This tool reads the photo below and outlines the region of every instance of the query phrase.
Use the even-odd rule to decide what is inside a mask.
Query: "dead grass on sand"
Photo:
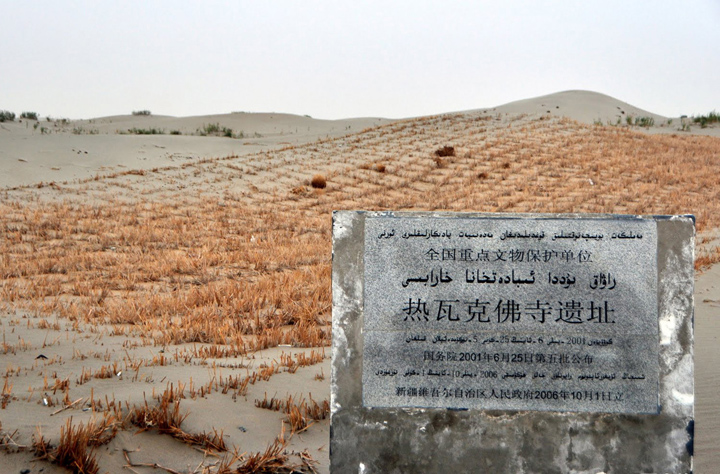
[[[181,343],[203,343],[194,349],[140,360],[108,361],[107,374],[175,361],[235,357],[278,345],[321,347],[330,344],[331,210],[336,209],[649,214],[695,213],[699,230],[697,268],[720,261],[720,252],[711,234],[720,227],[720,140],[711,137],[645,134],[621,128],[585,126],[567,119],[511,117],[471,114],[434,117],[399,122],[338,139],[251,156],[206,160],[193,166],[44,187],[41,200],[35,187],[6,192],[0,203],[0,297],[9,310],[24,309],[35,316],[25,324],[54,330],[53,317],[65,318],[76,327],[89,324],[95,332],[128,336],[128,345],[166,348]],[[161,395],[156,406],[135,407],[131,418],[135,427],[163,430],[182,440],[223,451],[222,430],[190,436],[179,428],[183,420],[178,403]],[[192,387],[192,393],[244,394],[248,385],[301,363],[284,361],[243,376],[218,377],[208,385]],[[285,464],[285,441],[276,441],[266,452],[232,459],[243,466],[230,471],[231,462],[216,465],[217,472],[273,472]],[[285,411],[292,433],[304,431],[326,410],[305,401],[266,399],[257,406]],[[75,450],[91,436],[91,425],[74,428],[68,423],[65,443]],[[105,372],[82,372],[57,389],[67,399],[67,390]],[[42,458],[61,459],[41,437],[35,449]],[[315,175],[322,176],[325,187],[318,193],[303,186]],[[4,354],[23,350],[22,341],[3,343]],[[452,142],[452,153],[435,153]],[[13,393],[6,378],[3,398]],[[168,192],[168,184],[183,184]],[[92,455],[85,470],[92,472]]]

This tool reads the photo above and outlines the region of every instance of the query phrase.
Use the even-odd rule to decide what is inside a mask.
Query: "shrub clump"
[[[654,119],[655,118],[642,116],[643,117],[636,117],[635,120],[635,125],[638,126],[647,128],[648,127],[654,126]]]
[[[692,116],[692,122],[700,124],[701,128],[706,128],[708,124],[711,124],[720,122],[720,114],[714,111],[713,111],[706,115],[696,116]]]
[[[72,132],[73,134],[78,135],[84,134],[95,135],[99,134],[99,130],[95,129],[85,129],[85,128],[81,126],[76,126],[78,127],[73,127]]]
[[[151,111],[149,110],[139,110],[135,111],[132,111],[132,115],[135,116],[149,116],[151,115]]]
[[[154,128],[144,129],[134,127],[130,129],[128,129],[128,133],[130,134],[143,135],[158,135],[163,134],[165,133],[164,129],[158,129]]]
[[[21,113],[20,118],[38,121],[38,114],[35,112],[25,112],[25,111]]]
[[[230,138],[234,138],[233,130],[227,127],[222,126],[218,123],[204,125],[202,129],[197,130],[198,134],[202,136],[222,136]],[[242,131],[237,138],[240,138],[243,136]]]
[[[325,177],[319,174],[314,176],[313,177],[310,184],[314,188],[319,189],[323,189],[327,186],[327,182]]]
[[[0,110],[0,122],[10,121],[11,122],[15,120],[15,113],[5,110]]]
[[[435,155],[438,157],[454,157],[455,155],[455,150],[453,146],[445,146],[440,148],[435,151]]]

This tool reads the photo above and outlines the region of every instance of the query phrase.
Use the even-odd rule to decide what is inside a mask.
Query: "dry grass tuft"
[[[99,468],[93,448],[89,448],[96,438],[97,429],[91,422],[84,426],[82,423],[73,427],[71,417],[61,429],[59,444],[54,448],[43,436],[39,431],[34,437],[33,444],[35,455],[42,459],[66,468],[74,473],[87,474],[95,474],[99,472]]]
[[[181,429],[181,425],[190,413],[180,414],[180,399],[182,395],[182,389],[175,390],[172,385],[158,397],[158,404],[151,408],[145,400],[144,406],[133,408],[128,416],[131,423],[141,428],[141,431],[157,428],[159,433],[168,434],[174,438],[191,445],[197,445],[218,451],[226,451],[227,447],[223,439],[223,432],[215,430],[210,434],[203,432],[199,434],[188,433]]]
[[[268,400],[266,392],[263,400],[255,399],[255,405],[260,408],[276,411],[281,411],[287,415],[286,422],[291,426],[291,434],[300,433],[308,429],[312,424],[310,420],[318,421],[325,419],[329,416],[330,410],[329,400],[318,403],[310,397],[309,401],[303,398],[296,402],[291,394],[284,400],[273,397]]]
[[[285,438],[285,430],[283,425],[281,433],[267,448],[263,453],[258,452],[248,457],[242,456],[242,463],[233,471],[227,471],[219,474],[289,474],[305,472],[312,473],[317,471],[314,468],[315,461],[305,452],[299,454],[301,462],[297,463],[290,462],[290,455],[285,451],[290,438]]]
[[[717,263],[720,262],[720,247],[716,247],[709,251],[703,251],[700,255],[696,255],[695,264],[695,270],[704,270]]]
[[[311,424],[308,420],[302,413],[300,408],[296,405],[291,405],[288,409],[287,417],[286,422],[290,425],[292,434],[299,433],[303,432],[309,428]]]
[[[9,380],[8,376],[6,376],[4,382],[2,390],[0,393],[0,408],[4,410],[11,401],[13,397],[12,393],[13,385]]]
[[[234,472],[238,474],[268,474],[285,473],[289,474],[295,472],[295,466],[288,466],[289,457],[285,452],[286,442],[277,439],[262,453],[256,453],[245,459],[241,465],[236,468]]]

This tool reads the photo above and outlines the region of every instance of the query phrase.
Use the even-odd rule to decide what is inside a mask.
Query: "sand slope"
[[[149,170],[160,167],[178,166],[206,157],[245,155],[356,133],[368,128],[394,122],[384,118],[357,118],[338,120],[323,120],[290,114],[237,112],[226,114],[186,117],[127,115],[68,121],[42,119],[38,122],[30,120],[0,123],[0,189],[40,183],[58,183],[92,178],[130,170]],[[651,133],[680,133],[681,118],[669,119],[597,92],[576,90],[556,93],[488,108],[477,108],[463,113],[483,115],[493,114],[566,117],[584,123],[619,124],[625,128],[627,117],[651,117],[655,122],[653,127],[633,127],[638,130]],[[232,130],[233,138],[218,136],[199,136],[205,127],[213,124]],[[705,129],[692,125],[691,134],[720,136],[720,126],[712,126]],[[132,130],[157,130],[163,134],[154,135],[132,134]]]
[[[28,120],[0,123],[0,188],[22,186],[40,182],[64,182],[135,169],[146,170],[159,167],[178,166],[198,158],[248,154],[355,133],[367,128],[389,123],[388,119],[364,118],[329,121],[287,114],[261,113],[233,113],[231,114],[178,118],[165,116],[117,116],[67,122],[42,120],[38,122]],[[234,138],[219,136],[199,136],[202,130],[212,123],[231,130]],[[159,131],[163,134],[147,135],[130,133],[134,129]],[[182,135],[170,135],[175,130]]]

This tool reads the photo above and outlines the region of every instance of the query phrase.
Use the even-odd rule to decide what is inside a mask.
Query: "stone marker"
[[[692,327],[693,303],[694,219],[687,216],[546,215],[361,212],[335,212],[333,220],[333,360],[331,404],[331,469],[333,473],[478,472],[691,472],[692,450],[694,405]]]

